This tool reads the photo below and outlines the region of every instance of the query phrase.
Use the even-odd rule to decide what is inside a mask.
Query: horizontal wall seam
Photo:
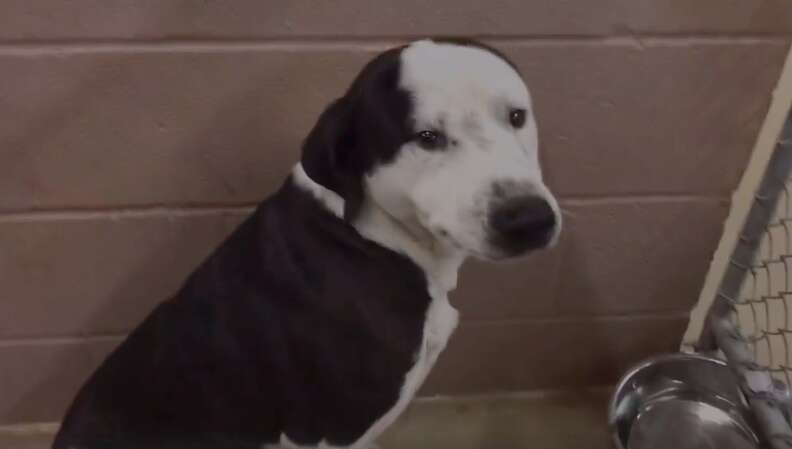
[[[612,313],[600,315],[563,315],[543,317],[510,318],[500,319],[475,319],[465,320],[463,315],[461,325],[462,327],[469,326],[481,327],[500,326],[514,326],[536,324],[579,324],[615,321],[650,320],[687,320],[690,312],[686,310],[684,311],[675,310],[675,311],[638,312]],[[453,299],[451,301],[453,305]]]
[[[230,214],[246,214],[252,212],[258,203],[240,203],[220,204],[213,203],[184,205],[174,204],[158,204],[134,206],[76,207],[6,210],[0,210],[0,224],[5,223],[36,221],[143,218],[165,216],[181,217],[195,215]],[[637,194],[633,195],[573,196],[558,196],[563,206],[578,206],[641,203],[645,204],[656,203],[716,202],[729,202],[729,196],[722,195],[654,194]]]
[[[30,210],[15,212],[9,211],[0,213],[0,224],[18,222],[104,219],[112,220],[117,219],[134,219],[154,217],[181,217],[228,214],[248,214],[254,210],[255,204],[237,205],[185,206],[148,206],[117,208],[87,208]]]
[[[127,333],[121,334],[102,334],[92,335],[88,334],[77,336],[51,336],[29,337],[12,337],[0,339],[0,349],[7,347],[23,346],[62,345],[90,343],[105,342],[119,342],[126,338]]]
[[[347,49],[378,50],[423,37],[419,36],[356,37],[270,37],[258,39],[135,39],[97,39],[37,41],[24,41],[0,40],[0,54],[127,52],[157,52],[182,51],[186,52],[271,50],[279,51],[342,50]],[[792,33],[786,34],[715,34],[711,35],[701,34],[644,34],[593,36],[555,35],[495,36],[471,36],[494,44],[538,46],[559,45],[613,45],[639,47],[654,45],[744,45],[789,43],[792,38]]]

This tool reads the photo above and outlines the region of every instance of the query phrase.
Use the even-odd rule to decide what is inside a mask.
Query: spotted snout
[[[546,247],[552,243],[557,235],[560,224],[558,214],[551,203],[547,196],[537,193],[519,193],[496,196],[492,198],[487,219],[489,244],[504,257],[511,257],[520,255],[529,251]]]

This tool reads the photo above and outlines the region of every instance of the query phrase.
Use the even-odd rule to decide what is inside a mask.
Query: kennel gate
[[[697,352],[716,354],[725,359],[738,376],[743,390],[752,410],[764,444],[773,449],[792,449],[792,111],[787,117],[750,208],[711,307],[707,312],[702,332],[695,346]]]

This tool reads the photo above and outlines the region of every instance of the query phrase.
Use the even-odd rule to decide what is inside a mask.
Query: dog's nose
[[[508,241],[515,241],[515,243],[524,243],[528,246],[533,246],[531,242],[538,246],[549,241],[556,225],[556,214],[547,201],[543,198],[531,195],[518,197],[507,200],[492,210],[489,216],[489,223],[490,227]]]

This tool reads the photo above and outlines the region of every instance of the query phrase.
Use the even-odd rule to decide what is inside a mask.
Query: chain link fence
[[[765,441],[773,449],[792,449],[792,312],[792,113],[788,117],[747,217],[712,306],[708,312],[703,331],[695,350],[702,352],[719,352],[739,375],[743,390],[754,412]]]

